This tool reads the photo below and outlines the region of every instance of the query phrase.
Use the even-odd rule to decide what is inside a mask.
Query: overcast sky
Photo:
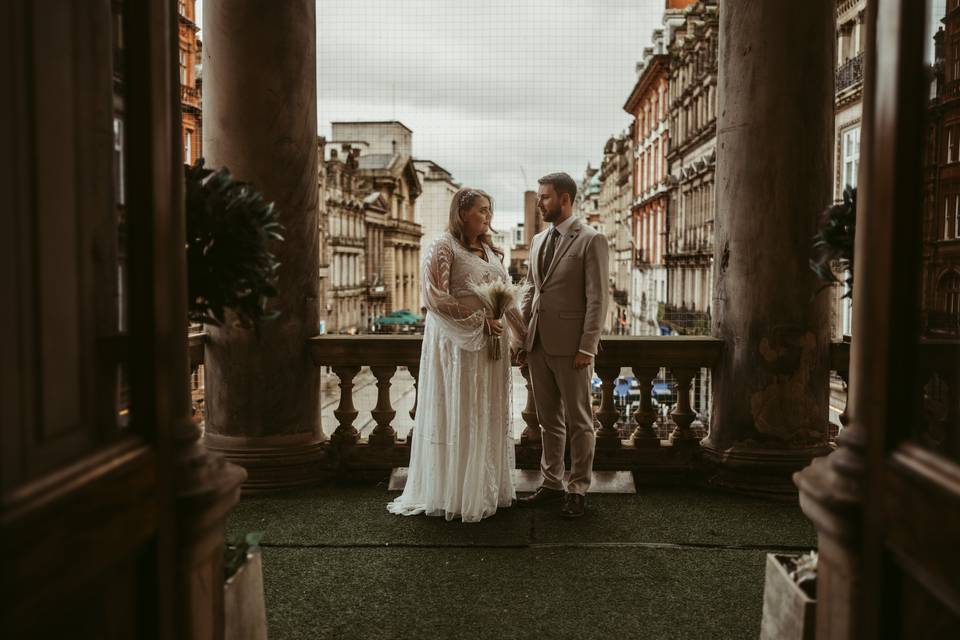
[[[522,192],[536,188],[536,178],[551,171],[566,171],[579,181],[588,161],[598,165],[606,139],[627,127],[631,118],[621,109],[636,80],[635,66],[662,17],[664,0],[317,0],[318,133],[330,137],[330,122],[340,120],[399,120],[413,130],[414,156],[438,162],[461,183],[487,190],[495,199],[495,227],[505,229],[522,219]],[[931,32],[944,12],[944,0],[927,0],[932,3]]]
[[[579,181],[588,161],[598,164],[606,138],[625,129],[631,118],[621,109],[636,79],[635,66],[662,16],[663,0],[351,0],[318,0],[318,124],[321,135],[330,136],[331,120],[399,120],[413,130],[414,156],[438,162],[463,184],[488,190],[495,199],[495,227],[504,229],[522,219],[522,191],[535,188],[538,176],[563,169]]]

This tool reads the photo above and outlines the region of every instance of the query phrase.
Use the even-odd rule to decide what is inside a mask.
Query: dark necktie
[[[560,235],[558,230],[554,227],[548,237],[545,248],[541,255],[542,259],[540,271],[545,276],[550,267],[554,256],[556,245],[556,240]]]

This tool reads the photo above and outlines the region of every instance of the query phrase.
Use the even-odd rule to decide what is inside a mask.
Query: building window
[[[952,271],[943,275],[938,288],[941,301],[941,308],[944,313],[955,315],[960,314],[960,275],[956,272]]]
[[[956,195],[954,203],[955,204],[954,211],[954,238],[960,238],[960,195]]]
[[[113,152],[114,190],[115,202],[120,205],[125,204],[125,191],[124,156],[123,152],[124,148],[124,131],[123,127],[124,123],[120,117],[114,115],[113,122],[113,129],[114,139]]]
[[[951,60],[952,74],[950,79],[954,81],[960,79],[960,42],[956,41],[952,43],[951,50]]]
[[[949,235],[949,197],[944,198],[944,213],[943,224],[942,239],[948,239]]]
[[[186,52],[182,48],[179,52],[179,60],[180,82],[181,85],[185,86],[188,84],[187,75],[187,71]]]
[[[188,129],[184,129],[184,151],[183,162],[186,164],[192,164],[192,138],[193,132]]]
[[[856,127],[848,130],[843,133],[842,142],[843,165],[842,186],[857,187],[857,178],[859,166],[860,136],[860,127]]]

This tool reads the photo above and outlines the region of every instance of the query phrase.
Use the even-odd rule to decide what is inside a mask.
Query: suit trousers
[[[566,492],[585,495],[591,483],[595,444],[594,418],[591,406],[591,382],[593,374],[593,366],[577,369],[573,367],[574,355],[553,356],[546,353],[537,339],[527,358],[537,413],[542,432],[542,457],[541,462],[542,486],[563,491],[564,459],[565,448],[568,433],[570,444],[571,472]]]

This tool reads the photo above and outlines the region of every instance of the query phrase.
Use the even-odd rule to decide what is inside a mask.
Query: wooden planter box
[[[761,631],[760,640],[815,640],[815,600],[808,597],[790,578],[783,564],[783,560],[792,557],[778,554],[767,554]]]
[[[245,563],[224,583],[224,596],[225,640],[267,640],[267,628],[262,574],[262,556],[261,549],[257,548],[247,554]]]

